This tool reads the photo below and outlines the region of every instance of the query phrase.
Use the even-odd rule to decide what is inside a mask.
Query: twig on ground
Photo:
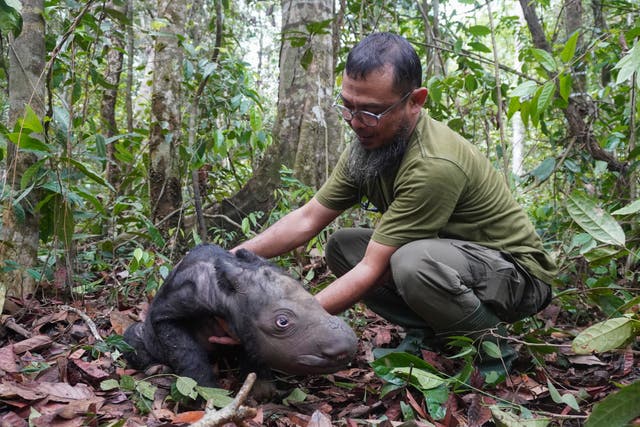
[[[85,322],[89,328],[92,334],[97,341],[104,341],[99,333],[95,324],[93,320],[85,313],[73,307],[66,305],[62,305],[61,308],[67,311],[71,311],[75,313],[81,317]]]
[[[16,320],[11,317],[9,317],[4,321],[3,325],[7,328],[12,330],[22,336],[26,338],[30,338],[32,337],[32,333],[27,330],[17,323],[14,321]]]
[[[215,427],[223,425],[227,423],[232,422],[239,426],[245,426],[244,420],[248,418],[254,418],[257,412],[255,408],[248,407],[243,405],[248,396],[251,389],[256,379],[256,373],[250,373],[247,377],[243,385],[232,402],[223,408],[217,411],[208,408],[202,419],[192,424],[191,427]]]

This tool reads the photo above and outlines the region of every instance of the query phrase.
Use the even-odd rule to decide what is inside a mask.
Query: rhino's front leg
[[[179,321],[165,321],[154,324],[156,335],[164,357],[165,363],[171,367],[177,375],[190,377],[196,381],[199,385],[209,387],[216,387],[216,382],[209,359],[207,349],[203,347],[191,330],[181,325]]]

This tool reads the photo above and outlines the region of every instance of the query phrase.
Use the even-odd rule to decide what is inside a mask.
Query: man
[[[345,210],[363,201],[373,204],[382,215],[374,229],[341,229],[331,236],[326,248],[327,263],[338,278],[315,296],[331,314],[339,313],[361,300],[383,317],[409,330],[418,329],[429,335],[443,336],[485,330],[503,321],[512,322],[537,312],[550,302],[550,283],[557,271],[526,214],[513,198],[503,178],[480,151],[446,126],[431,119],[423,108],[428,90],[421,86],[422,72],[419,58],[407,39],[388,33],[375,33],[363,39],[348,55],[340,93],[336,100],[336,108],[355,133],[356,139],[344,152],[331,176],[310,202],[288,214],[262,233],[239,246],[268,258],[283,254],[307,242]]]

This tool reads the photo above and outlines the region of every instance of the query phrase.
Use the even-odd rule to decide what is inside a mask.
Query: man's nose
[[[355,130],[356,129],[361,129],[366,127],[366,126],[361,119],[361,115],[357,114],[356,115],[355,114],[350,122],[351,127]]]

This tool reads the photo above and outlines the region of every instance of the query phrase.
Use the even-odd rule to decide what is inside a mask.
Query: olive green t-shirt
[[[503,177],[476,147],[445,125],[433,119],[423,110],[397,171],[383,171],[374,179],[360,187],[350,179],[347,170],[349,146],[342,154],[332,174],[316,195],[316,199],[327,208],[342,211],[360,202],[361,197],[366,197],[382,214],[372,236],[372,240],[385,245],[398,247],[415,240],[439,237],[469,241],[510,254],[532,274],[549,284],[557,273],[555,263],[543,247],[540,239],[526,213],[513,197]]]

